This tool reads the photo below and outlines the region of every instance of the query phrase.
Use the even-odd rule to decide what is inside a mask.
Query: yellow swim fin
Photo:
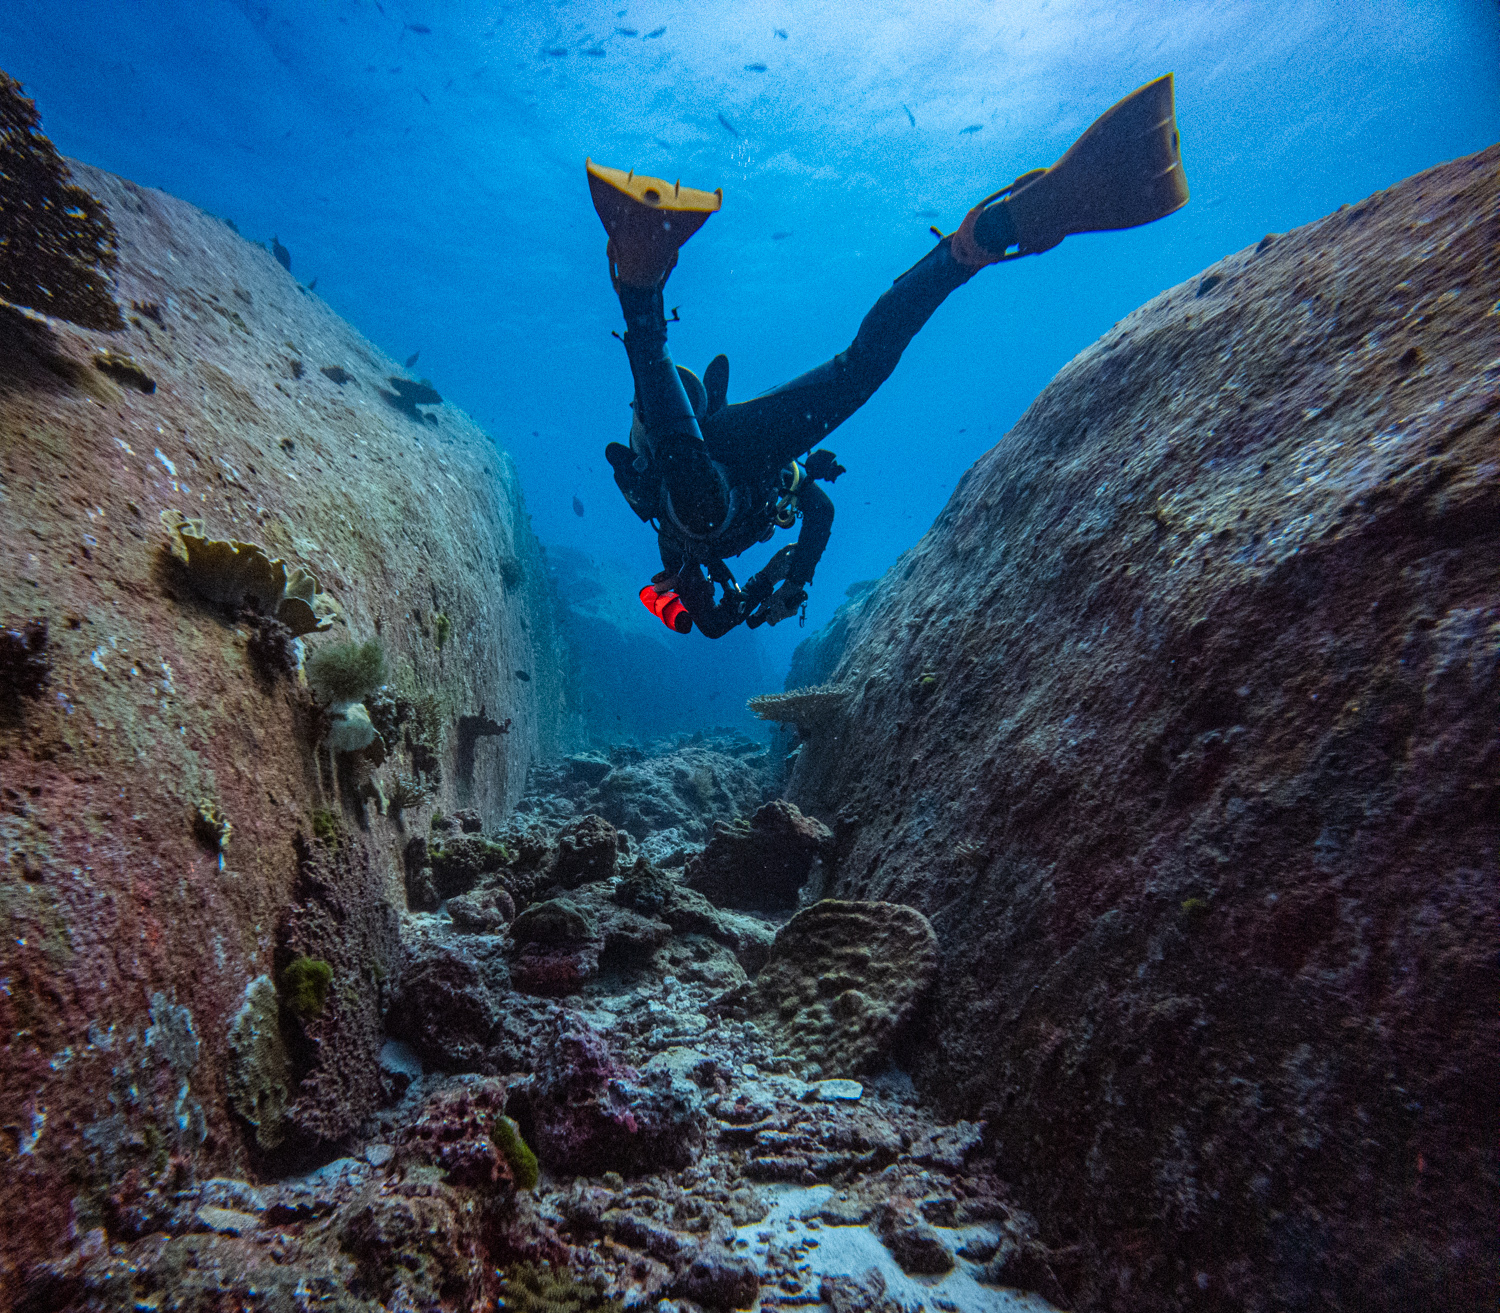
[[[594,206],[609,236],[607,251],[614,281],[637,287],[655,287],[677,263],[678,250],[722,203],[722,188],[708,193],[644,175],[605,167],[586,160],[587,175]]]
[[[1131,93],[1102,114],[1051,168],[1034,170],[974,207],[954,238],[954,253],[963,263],[975,266],[1050,250],[1070,234],[1130,228],[1160,219],[1183,206],[1190,197],[1182,165],[1176,120],[1173,76],[1170,72]],[[981,219],[987,209],[1004,210]]]
[[[1096,120],[1052,168],[1041,172],[1011,192],[1008,204],[1022,254],[1046,251],[1074,233],[1132,228],[1158,219],[1184,206],[1189,196],[1180,154],[1180,139],[1176,122],[1173,74],[1169,73],[1124,97]]]

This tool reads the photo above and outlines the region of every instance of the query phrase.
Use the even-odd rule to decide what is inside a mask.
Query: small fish
[[[385,11],[379,0],[375,0],[375,6],[382,16],[385,16]]]
[[[416,351],[405,360],[405,368],[410,369],[416,364],[419,358],[420,351]]]
[[[316,289],[318,278],[315,276],[307,285],[307,290],[312,291]]]
[[[788,39],[788,35],[785,29],[776,28],[774,31],[775,36],[780,39],[784,40]]]
[[[515,677],[525,682],[529,682],[531,678],[530,673],[524,670],[517,669],[514,671]]]
[[[906,104],[902,102],[901,107],[905,112],[912,127],[916,127],[916,121],[912,112]]]
[[[971,124],[960,130],[960,135],[971,135],[983,129],[983,124]]]
[[[566,57],[569,52],[566,48],[555,47],[542,50],[542,54],[547,57],[558,58]]]
[[[572,507],[575,514],[581,518],[585,516],[585,508],[580,498],[575,494],[572,499]]]
[[[279,237],[273,236],[272,243],[272,254],[279,264],[289,272],[291,268],[291,258],[288,250],[279,241]]]
[[[661,37],[666,32],[667,28],[663,25],[645,34],[642,39],[647,40]]]
[[[429,105],[432,103],[425,93],[418,89],[418,93],[425,103]]]
[[[773,241],[779,241],[784,240],[793,235],[792,231],[778,231],[772,233],[771,237]]]
[[[744,67],[745,71],[760,72],[764,72],[768,71],[767,65],[759,62],[746,64]]]
[[[401,66],[394,66],[387,69],[388,74],[398,74],[402,71]]]
[[[413,24],[409,23],[404,25],[404,30],[410,31],[419,35],[431,35],[431,28],[422,24]]]
[[[935,218],[940,217],[939,212],[935,210],[926,209],[914,211],[914,217],[925,218]]]
[[[605,56],[606,52],[603,48],[597,47],[591,47],[581,51],[582,54],[590,57],[601,58]]]
[[[635,37],[639,34],[636,28],[616,27],[614,30],[616,34],[628,37]]]
[[[736,138],[740,138],[740,133],[728,119],[720,112],[717,116],[720,123],[730,134]]]

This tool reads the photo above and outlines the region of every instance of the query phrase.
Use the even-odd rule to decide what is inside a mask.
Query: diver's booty
[[[592,200],[609,236],[607,251],[615,284],[646,288],[660,284],[677,262],[678,250],[722,203],[722,189],[710,192],[687,188],[663,180],[594,164],[590,159],[585,163]]]
[[[1099,117],[1052,168],[1032,171],[972,209],[952,239],[953,254],[960,263],[975,268],[1004,259],[1047,251],[1071,234],[1130,228],[1170,215],[1187,202],[1189,194],[1183,170],[1175,111],[1173,75],[1169,73],[1129,94]]]

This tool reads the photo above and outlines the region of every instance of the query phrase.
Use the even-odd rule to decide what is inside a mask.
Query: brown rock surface
[[[228,1059],[227,1033],[261,977],[255,1025],[274,1024],[279,926],[298,897],[297,833],[313,834],[315,808],[331,809],[371,883],[306,902],[294,932],[322,942],[309,917],[374,894],[401,906],[401,829],[354,795],[355,771],[329,776],[309,700],[294,676],[256,669],[246,651],[257,631],[182,588],[158,515],[173,509],[314,573],[345,619],[309,645],[380,636],[405,717],[378,778],[440,772],[438,807],[470,806],[496,821],[519,794],[531,757],[558,742],[562,699],[541,562],[508,458],[463,415],[446,406],[428,423],[393,409],[378,393],[398,368],[292,279],[268,254],[188,204],[77,164],[74,179],[103,202],[120,239],[114,290],[129,326],[110,335],[0,309],[0,628],[24,634],[28,621],[46,619],[46,682],[0,706],[0,883],[8,929],[0,954],[1,1213],[30,1219],[0,1239],[0,1305],[7,1303],[26,1264],[107,1220],[109,1187],[137,1169],[154,1177],[168,1157],[191,1174],[243,1173],[254,1139],[230,1111],[229,1091],[272,1090],[285,1073],[258,1083]],[[319,1026],[342,1026],[338,1067],[322,1063],[318,1088],[286,1091],[307,1125],[336,1134],[363,1113],[371,1092],[383,947],[331,981],[334,1002]],[[193,831],[199,802],[233,826],[221,855]],[[460,719],[509,721],[509,733],[461,742]],[[339,366],[350,380],[338,385],[322,369]],[[425,805],[406,820],[425,830]],[[15,642],[16,663],[36,654]],[[246,1041],[247,1055],[276,1048]]]
[[[938,522],[861,606],[831,684],[853,690],[842,724],[809,740],[788,794],[805,808],[839,818],[836,896],[909,902],[930,916],[943,950],[940,996],[918,1082],[955,1112],[985,1115],[999,1168],[1037,1219],[1068,1298],[1082,1309],[1494,1308],[1497,1291],[1497,825],[1500,701],[1500,147],[1425,173],[1310,226],[1237,253],[1136,311],[1065,368],[1004,440],[967,474]]]

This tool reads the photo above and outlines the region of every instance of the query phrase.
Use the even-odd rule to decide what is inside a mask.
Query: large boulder
[[[494,993],[471,954],[428,940],[409,940],[406,946],[407,959],[400,988],[387,1021],[390,1034],[408,1043],[427,1062],[449,1071],[470,1071],[486,1069],[486,1048],[499,1019]]]
[[[554,881],[571,890],[585,883],[610,879],[615,873],[618,852],[616,827],[598,815],[587,815],[561,829],[556,840],[556,854],[551,873]]]
[[[6,480],[0,534],[0,633],[14,679],[1,680],[0,762],[7,793],[8,919],[0,1025],[12,1041],[0,1070],[0,1100],[26,1149],[0,1160],[0,1212],[29,1222],[0,1230],[0,1271],[18,1273],[97,1224],[118,1181],[168,1160],[201,1179],[242,1168],[248,1134],[267,1148],[281,1115],[316,1137],[339,1136],[368,1110],[389,953],[388,897],[399,897],[403,827],[425,829],[428,806],[475,808],[494,820],[518,800],[531,759],[560,745],[565,701],[552,601],[511,460],[461,411],[444,405],[420,423],[379,396],[399,367],[287,273],[268,252],[188,203],[75,163],[73,180],[99,200],[119,238],[112,292],[127,319],[119,333],[102,333],[0,306],[0,443]],[[379,637],[391,688],[363,704],[389,735],[360,754],[320,751],[325,722],[296,677],[296,631],[309,647]],[[323,1009],[302,1019],[278,1006],[289,952],[331,972]],[[297,833],[350,852],[322,870],[323,889],[305,896]],[[460,722],[490,707],[510,728],[461,752]],[[329,620],[329,598],[343,618],[334,634],[308,632]]]
[[[953,1111],[989,1119],[988,1142],[1052,1250],[1072,1253],[1067,1300],[1089,1308],[1492,1309],[1497,1277],[1497,862],[1500,851],[1500,334],[1500,148],[1488,149],[1229,257],[1131,314],[1062,371],[1005,439],[970,469],[932,529],[862,604],[829,682],[851,692],[838,735],[806,744],[788,796],[839,821],[837,896],[912,903],[932,920],[944,969],[916,1076]]]

